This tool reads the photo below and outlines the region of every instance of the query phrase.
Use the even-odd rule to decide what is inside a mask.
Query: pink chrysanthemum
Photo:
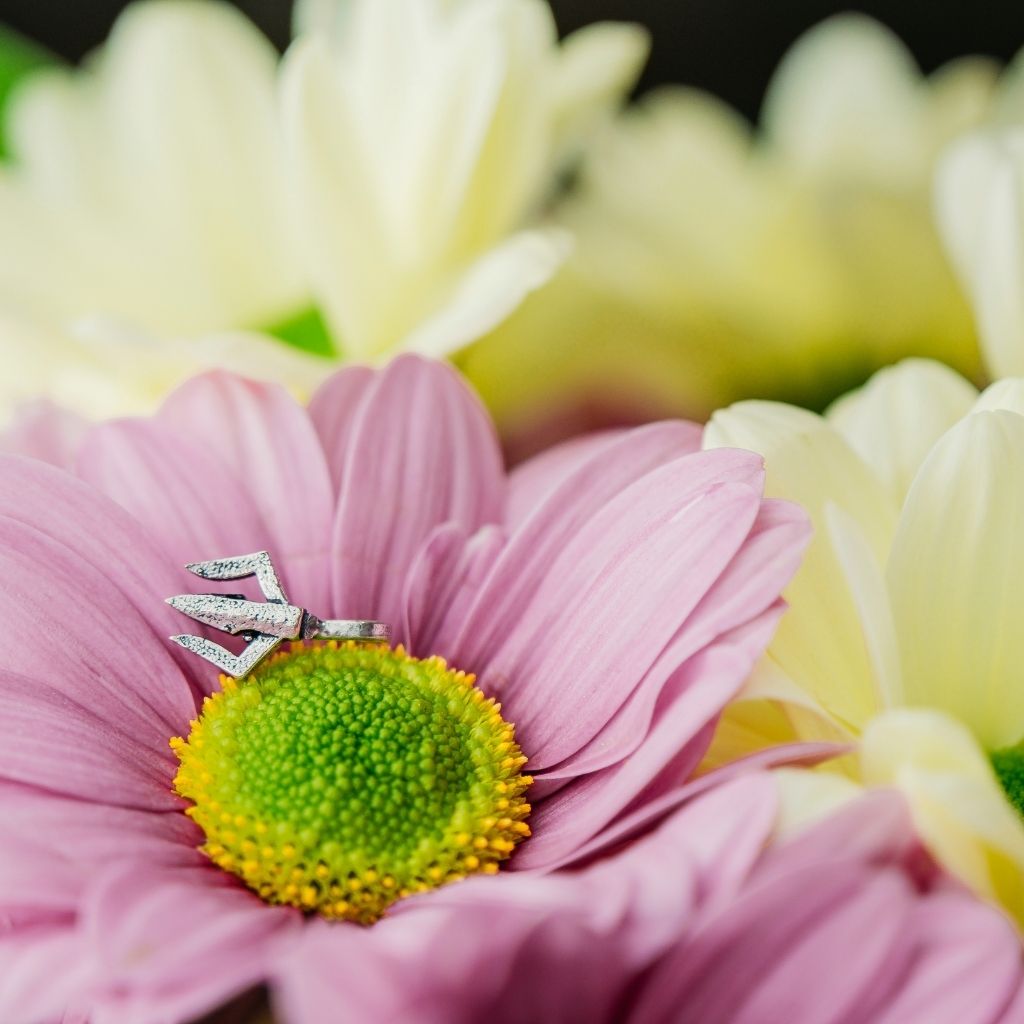
[[[792,506],[763,500],[761,460],[739,451],[697,452],[697,431],[679,422],[651,426],[552,453],[506,477],[490,425],[474,399],[448,368],[407,357],[380,372],[349,370],[330,380],[306,411],[277,389],[221,374],[196,379],[174,394],[154,419],[97,425],[77,445],[73,474],[24,457],[0,462],[0,621],[3,625],[0,703],[6,732],[0,750],[0,1019],[7,1024],[54,1020],[131,1024],[189,1020],[260,981],[273,984],[288,1021],[393,1020],[396,997],[404,1020],[457,1020],[468,1006],[493,1019],[516,1019],[498,1000],[541,929],[546,969],[580,961],[579,934],[605,936],[608,974],[595,984],[552,979],[553,1019],[569,1019],[563,1000],[593,998],[605,1018],[630,982],[678,940],[682,911],[697,897],[663,846],[678,830],[581,872],[582,864],[636,836],[689,796],[682,784],[700,761],[719,711],[738,689],[769,638],[806,538],[805,517]],[[233,690],[292,686],[283,702],[264,701],[264,733],[248,728],[246,699],[229,708],[212,669],[167,641],[184,623],[162,598],[193,589],[185,562],[269,549],[292,599],[322,616],[390,621],[407,654],[367,654],[369,679],[387,656],[447,676],[437,686],[473,687],[454,670],[468,672],[516,732],[493,737],[481,723],[466,733],[467,758],[500,757],[509,799],[465,834],[434,818],[448,805],[421,795],[460,773],[458,742],[410,763],[394,744],[359,753],[358,799],[334,785],[334,762],[280,730],[310,727],[302,695],[316,691],[344,734],[365,728],[377,744],[379,719],[333,696],[354,670],[345,651],[293,651]],[[344,920],[361,890],[387,887],[372,858],[357,872],[361,838],[353,823],[370,821],[387,842],[417,843],[442,865],[394,903],[365,904],[387,915],[370,927]],[[395,810],[372,780],[381,749],[410,775],[408,808]],[[295,864],[296,851],[336,826],[346,839],[316,864]],[[401,693],[387,711],[392,737],[409,737]],[[516,744],[528,761],[530,813],[514,804],[528,782],[517,780]],[[205,786],[221,771],[234,782],[205,805]],[[530,924],[529,901],[565,911]],[[203,749],[190,769],[175,736]],[[711,877],[728,876],[726,865],[707,864]]]

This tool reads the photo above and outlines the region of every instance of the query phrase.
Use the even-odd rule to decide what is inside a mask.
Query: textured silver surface
[[[248,645],[241,654],[235,655],[213,641],[194,635],[179,635],[169,638],[185,649],[209,661],[226,674],[238,678],[245,676],[285,639],[322,638],[387,642],[390,638],[390,626],[371,620],[322,620],[299,607],[289,603],[268,552],[261,551],[251,554],[189,564],[186,569],[203,579],[225,581],[255,577],[267,601],[263,603],[248,600],[242,596],[221,594],[198,594],[178,595],[167,599],[167,603],[194,620],[231,635],[240,635]]]

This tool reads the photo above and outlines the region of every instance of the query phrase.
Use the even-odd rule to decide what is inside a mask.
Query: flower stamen
[[[530,832],[525,820],[531,811],[524,795],[532,780],[521,772],[526,761],[498,705],[476,688],[474,676],[449,668],[442,658],[415,659],[402,650],[331,641],[313,645],[299,642],[264,662],[244,682],[222,677],[222,690],[207,698],[187,737],[170,740],[180,762],[174,789],[193,804],[185,811],[205,832],[204,852],[269,902],[291,905],[326,917],[373,923],[395,900],[478,873],[493,874]]]

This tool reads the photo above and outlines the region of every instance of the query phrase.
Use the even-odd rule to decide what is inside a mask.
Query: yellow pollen
[[[513,726],[501,718],[500,707],[475,686],[475,676],[450,669],[441,658],[414,659],[402,650],[331,641],[320,644],[295,644],[265,662],[242,682],[222,678],[222,690],[207,698],[187,737],[169,741],[180,762],[174,789],[193,804],[185,811],[205,832],[204,852],[220,867],[238,876],[267,902],[289,904],[312,913],[370,924],[398,899],[459,880],[469,873],[493,874],[530,831],[525,793],[532,780],[519,771],[527,760],[515,743]]]

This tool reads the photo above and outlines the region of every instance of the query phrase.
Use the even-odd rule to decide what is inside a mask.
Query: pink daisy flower
[[[336,375],[304,410],[278,389],[215,373],[181,387],[153,419],[106,423],[51,448],[63,458],[75,446],[74,474],[26,457],[0,462],[0,622],[4,622],[0,704],[6,728],[0,751],[0,1020],[142,1024],[193,1019],[261,981],[273,985],[287,1021],[394,1019],[392,998],[402,998],[402,1019],[455,1020],[467,1005],[501,1019],[502,994],[540,929],[556,1020],[579,991],[601,1017],[678,938],[696,893],[673,859],[682,824],[608,857],[693,794],[684,784],[701,759],[718,715],[769,640],[808,533],[804,516],[791,505],[763,500],[761,460],[742,451],[698,452],[699,431],[683,423],[659,424],[554,451],[506,477],[491,426],[473,396],[445,366],[405,357],[379,373],[356,369]],[[240,683],[223,687],[207,664],[167,642],[185,623],[162,599],[194,589],[184,563],[269,549],[291,599],[322,616],[389,621],[402,650],[314,644],[277,655]],[[767,833],[754,802],[721,831],[719,851],[706,859],[707,891],[728,882],[733,842],[759,849]],[[578,935],[600,934],[607,975],[582,984]],[[531,924],[528,907],[560,909]],[[558,964],[576,962],[576,973],[561,979]]]

